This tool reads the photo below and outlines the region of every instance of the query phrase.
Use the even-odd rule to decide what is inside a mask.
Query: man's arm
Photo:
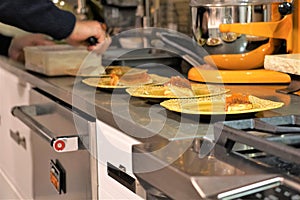
[[[0,5],[0,21],[7,24],[14,26],[29,32],[42,33],[50,36],[58,40],[63,39],[69,36],[72,32],[74,28],[76,20],[75,16],[70,12],[62,10],[56,7],[54,3],[50,0],[1,0]]]

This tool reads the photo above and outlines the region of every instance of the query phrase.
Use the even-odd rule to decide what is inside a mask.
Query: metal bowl
[[[271,21],[278,21],[282,18],[278,11],[278,4],[284,1],[278,0],[273,1],[267,0],[256,0],[250,1],[242,0],[212,0],[192,0],[190,3],[193,37],[210,55],[237,54],[245,54],[250,52],[265,44],[270,43],[270,38],[259,34],[253,25],[253,29],[249,28],[252,25],[256,23],[266,22],[266,29]],[[233,24],[237,24],[249,26],[247,30],[245,28],[245,33],[229,32],[220,32],[220,26],[232,25]],[[244,63],[240,63],[242,69],[257,68],[262,66],[263,61],[255,66],[249,66],[249,63],[243,67]],[[280,43],[271,41],[272,50],[268,51],[268,53],[273,53],[275,49],[273,45],[280,45]],[[216,66],[222,69],[226,69],[231,66]],[[234,70],[240,66],[233,66]]]

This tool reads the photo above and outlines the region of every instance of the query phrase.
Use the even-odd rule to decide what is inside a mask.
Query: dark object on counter
[[[89,37],[86,41],[90,46],[93,46],[97,44],[98,43],[97,38],[93,37]]]
[[[288,87],[281,89],[275,90],[278,92],[286,94],[291,94],[296,92],[300,90],[300,77],[299,75],[289,74],[291,78],[291,81],[289,85],[288,86]]]

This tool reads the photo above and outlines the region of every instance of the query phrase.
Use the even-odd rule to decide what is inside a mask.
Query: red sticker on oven
[[[64,150],[64,149],[66,145],[64,141],[62,140],[56,140],[55,142],[54,140],[54,145],[53,145],[55,150],[57,151],[61,151]]]

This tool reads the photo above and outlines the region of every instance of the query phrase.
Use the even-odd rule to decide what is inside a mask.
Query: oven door
[[[89,150],[92,149],[90,139],[95,133],[95,119],[79,111],[73,112],[71,107],[57,100],[49,97],[41,91],[32,89],[30,94],[31,106],[21,106],[12,108],[12,114],[19,119],[31,129],[31,139],[33,163],[33,167],[32,171],[33,177],[33,195],[34,199],[92,199],[92,182],[91,158]]]

